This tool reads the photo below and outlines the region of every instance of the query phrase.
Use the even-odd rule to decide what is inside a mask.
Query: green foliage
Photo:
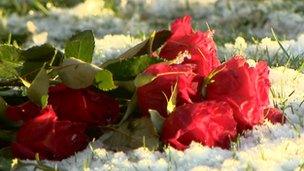
[[[126,51],[125,53],[121,54],[118,58],[111,60],[108,61],[101,65],[101,67],[105,67],[113,63],[115,63],[119,61],[124,60],[135,57],[141,56],[147,54],[149,54],[156,50],[170,37],[171,33],[171,32],[167,30],[163,30],[152,34],[149,38],[140,43]]]
[[[49,78],[47,73],[45,69],[43,67],[39,72],[36,77],[27,90],[27,95],[30,100],[39,105],[43,107],[45,107],[47,104],[48,93],[49,83]]]
[[[93,84],[95,77],[98,72],[102,70],[102,69],[92,64],[87,63],[75,58],[69,58],[64,60],[62,64],[59,66],[57,70],[59,74],[59,76],[62,82],[69,87],[75,89],[85,88]]]
[[[20,49],[15,47],[15,46],[8,44],[4,44],[0,45],[0,59],[3,60],[13,62],[18,62],[20,59],[21,51]]]
[[[1,96],[0,97],[0,113],[1,117],[5,112],[7,107],[7,104]]]
[[[13,79],[18,77],[22,77],[26,80],[32,81],[46,62],[48,66],[55,66],[59,64],[63,59],[62,54],[49,44],[45,44],[40,46],[35,46],[26,50],[22,50],[14,46],[6,44],[2,44],[4,45],[0,45],[0,76],[1,80],[0,81],[5,80]]]
[[[134,81],[134,83],[136,87],[140,87],[145,85],[151,82],[157,78],[157,76],[150,74],[145,73],[141,73],[137,75]]]
[[[52,46],[52,45],[48,44],[44,44],[40,46],[35,46],[30,48],[26,50],[22,50],[21,52],[21,56],[20,57],[23,62],[24,60],[22,67],[20,67],[18,71],[20,76],[25,76],[24,78],[27,80],[33,80],[36,76],[40,70],[45,64],[46,62],[46,66],[57,66],[63,59],[63,55]]]
[[[0,46],[0,78],[3,80],[7,79],[11,79],[16,78],[17,72],[16,68],[20,67],[21,65],[20,60],[21,50],[11,45],[5,44],[1,45]]]
[[[153,125],[159,134],[161,133],[162,129],[165,119],[165,118],[161,116],[159,112],[155,110],[149,109],[149,113],[150,115],[151,121]]]
[[[6,171],[11,170],[11,168],[12,160],[10,159],[5,158],[0,156],[0,170]]]
[[[169,99],[168,98],[167,107],[167,113],[169,114],[174,111],[174,110],[176,106],[177,92],[178,94],[177,89],[177,85],[178,87],[177,81],[172,89],[171,87],[171,95]]]
[[[11,170],[12,162],[12,157],[13,159],[11,148],[9,147],[5,147],[0,149],[0,170],[6,171],[7,170]],[[15,134],[10,131],[0,130],[0,135],[2,143],[4,141],[2,140],[7,141],[7,140],[11,141]],[[5,136],[7,139],[3,139]]]
[[[143,146],[146,147],[151,150],[156,150],[159,146],[159,142],[157,133],[150,119],[148,118],[142,118],[134,120],[129,120],[125,122],[117,128],[109,128],[113,131],[107,133],[103,136],[100,138],[102,139],[104,144],[110,149],[115,150],[122,150],[133,149],[138,148]]]
[[[122,119],[121,120],[119,124],[123,124],[132,114],[134,114],[137,107],[137,93],[135,92],[131,98],[127,103],[127,108]]]
[[[96,83],[98,88],[101,90],[106,91],[111,90],[115,88],[116,88],[116,87],[113,80],[112,73],[110,71],[106,70],[102,70],[98,72],[97,73],[95,76],[95,83]]]
[[[13,79],[17,78],[18,73],[16,69],[19,67],[21,67],[21,64],[19,63],[13,63],[8,61],[2,60],[0,58],[0,82]]]
[[[136,57],[120,61],[110,64],[107,66],[106,67],[107,70],[111,71],[115,80],[124,80],[122,81],[130,80],[134,79],[139,73],[143,72],[146,68],[152,64],[160,62],[164,61],[163,60],[159,58],[154,58],[146,55],[144,56]]]
[[[29,61],[44,62],[51,60],[55,53],[55,49],[56,50],[52,45],[45,43],[47,44],[45,44],[38,46],[34,46],[26,50],[21,51],[20,57],[22,58],[20,60],[31,62]]]
[[[85,30],[87,31],[83,31],[73,36],[65,45],[65,56],[68,58],[73,57],[77,59],[79,59],[85,62],[91,63],[94,51],[95,43],[93,33],[91,30]]]
[[[0,129],[0,141],[5,142],[12,142],[15,138],[16,134],[15,136],[15,131],[9,130]],[[2,155],[1,154],[1,149],[0,151],[0,156],[4,156]]]

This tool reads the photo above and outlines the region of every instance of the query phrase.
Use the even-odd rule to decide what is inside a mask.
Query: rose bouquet
[[[283,123],[285,119],[282,112],[271,105],[269,100],[270,82],[268,78],[269,68],[266,61],[259,61],[253,66],[246,62],[246,58],[239,55],[232,56],[228,61],[222,62],[218,58],[212,30],[204,31],[193,30],[190,16],[185,16],[174,21],[171,25],[171,30],[164,30],[152,33],[148,39],[125,52],[117,58],[104,63],[99,66],[91,64],[94,47],[94,37],[92,31],[83,31],[72,37],[65,45],[64,53],[48,44],[24,50],[10,44],[4,44],[0,45],[1,65],[5,65],[6,77],[0,79],[0,85],[16,93],[3,96],[0,100],[1,121],[0,125],[1,131],[0,139],[2,150],[9,151],[14,158],[27,159],[35,159],[62,160],[85,148],[92,139],[99,138],[108,150],[126,150],[143,146],[150,149],[161,150],[163,146],[169,145],[180,150],[186,149],[192,141],[211,147],[230,148],[232,142],[245,131],[251,129],[256,125],[261,124],[267,119],[274,123]]]

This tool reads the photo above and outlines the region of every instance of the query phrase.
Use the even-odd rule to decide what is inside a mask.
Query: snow
[[[167,27],[172,19],[188,14],[194,17],[194,26],[199,29],[206,28],[206,22],[208,22],[211,28],[215,29],[217,34],[222,39],[230,39],[232,35],[243,32],[248,34],[249,38],[251,36],[260,38],[271,37],[271,27],[275,30],[278,35],[284,36],[288,39],[294,39],[300,36],[304,31],[304,16],[300,9],[304,4],[300,1],[293,1],[275,0],[263,1],[255,0],[251,1],[227,0],[128,0],[116,0],[118,12],[105,7],[105,0],[88,0],[70,9],[48,6],[48,12],[47,16],[31,11],[28,15],[20,16],[13,14],[2,20],[12,34],[28,34],[33,35],[47,32],[47,41],[61,46],[64,41],[78,31],[89,29],[93,30],[96,37],[101,38],[108,34],[128,34],[135,36],[151,32],[156,29]],[[25,46],[35,45],[37,43],[30,37]],[[35,29],[34,31],[27,27],[28,22],[31,22]],[[224,24],[226,29],[221,29]],[[249,20],[251,24],[247,24]]]
[[[242,54],[253,57],[257,57],[261,59],[271,59],[276,57],[280,58],[278,59],[286,58],[286,55],[283,50],[278,43],[279,42],[268,37],[263,38],[259,41],[257,41],[253,44],[251,43],[247,43],[247,41],[242,37],[237,37],[234,42],[235,43],[227,43],[222,47],[219,48],[219,52],[220,56],[227,58],[228,58],[233,54],[237,53]],[[281,44],[289,55],[293,57],[300,57],[304,55],[304,31],[303,34],[301,34],[295,39],[286,40],[280,41]]]
[[[219,148],[209,148],[197,143],[192,143],[188,149],[183,152],[174,149],[170,147],[166,149],[164,153],[150,151],[144,148],[140,148],[129,152],[116,152],[108,151],[102,148],[97,148],[93,150],[88,149],[83,152],[79,153],[72,157],[61,162],[46,162],[53,167],[57,163],[57,167],[70,170],[81,170],[86,162],[89,161],[89,166],[90,170],[176,170],[204,169],[225,170],[244,170],[250,167],[259,170],[295,170],[303,163],[304,149],[304,143],[303,145],[304,136],[303,129],[301,134],[294,133],[292,129],[285,125],[273,125],[267,122],[265,125],[256,127],[257,128],[240,139],[240,148],[235,151],[224,150]]]
[[[245,28],[247,33],[253,36],[263,38],[261,37],[271,36],[271,27],[281,35],[286,35],[287,38],[294,38],[304,31],[304,16],[301,10],[303,7],[303,1],[271,0],[262,1],[258,0],[246,1],[232,0],[185,0],[187,1],[179,0],[120,0],[120,11],[125,15],[132,15],[134,11],[144,18],[148,18],[157,23],[162,23],[162,21],[167,24],[168,20],[188,14],[194,17],[197,23],[201,24],[207,21],[213,29],[213,26],[221,28],[215,31],[228,36],[234,30],[238,31]],[[221,29],[224,24],[225,29]],[[246,21],[250,21],[250,24]]]
[[[273,27],[277,35],[287,36],[281,42],[289,55],[301,59],[304,55],[304,15],[295,11],[302,5],[300,1],[287,2],[283,0],[256,1],[220,0],[190,0],[186,1],[170,0],[119,0],[119,15],[110,9],[104,8],[104,1],[89,0],[71,9],[50,7],[48,16],[33,12],[25,16],[19,16],[15,14],[8,16],[4,22],[12,33],[27,33],[31,35],[23,46],[27,47],[50,42],[62,49],[64,40],[72,36],[75,32],[87,29],[92,29],[95,35],[95,48],[93,63],[98,65],[121,54],[144,39],[142,33],[148,33],[156,27],[165,28],[172,19],[186,13],[192,15],[197,22],[196,27],[207,21],[212,26],[225,25],[227,29],[220,28],[215,32],[225,38],[231,34],[229,27],[239,30],[245,29],[248,34],[259,38],[252,40],[247,37],[235,36],[233,41],[225,41],[223,45],[218,47],[220,57],[227,59],[236,53],[245,55],[249,59],[286,59],[286,55],[278,43],[272,37],[270,28]],[[304,98],[304,76],[300,71],[283,66],[274,66],[270,69],[271,90],[270,98],[273,105],[277,105],[283,109],[287,119],[287,123],[274,125],[266,122],[241,136],[238,143],[230,150],[225,150],[218,148],[209,148],[193,142],[188,149],[183,152],[169,147],[162,152],[158,151],[150,151],[144,147],[124,152],[107,151],[99,140],[94,141],[83,151],[61,161],[43,161],[46,165],[72,171],[89,169],[93,170],[175,170],[255,170],[303,170],[304,162],[304,105],[302,105]],[[248,16],[255,25],[244,26],[244,16]],[[27,170],[33,170],[29,166]]]
[[[285,103],[289,104],[292,102],[301,102],[304,98],[304,75],[298,71],[281,66],[282,67],[277,67],[270,70],[270,74],[271,88],[273,92],[272,94],[271,92],[271,99],[276,103],[282,105]]]
[[[39,13],[32,12],[30,15],[20,16],[13,14],[6,19],[7,26],[10,31],[14,34],[23,34],[30,33],[34,37],[28,41],[25,45],[26,47],[31,46],[37,44],[33,39],[38,34],[47,33],[47,41],[52,43],[57,46],[62,47],[64,41],[71,37],[74,33],[84,30],[93,30],[95,37],[100,38],[108,34],[118,34],[120,33],[137,35],[141,33],[147,32],[147,26],[142,22],[135,16],[127,20],[117,17],[114,12],[109,9],[105,9],[103,1],[93,0],[89,0],[71,9],[59,8],[51,7],[47,16],[42,15]]]
[[[135,38],[129,35],[107,35],[101,39],[95,39],[95,44],[96,48],[95,49],[95,53],[93,59],[93,63],[98,65],[103,63],[110,59],[113,59],[121,54],[130,48],[144,40],[136,38]]]

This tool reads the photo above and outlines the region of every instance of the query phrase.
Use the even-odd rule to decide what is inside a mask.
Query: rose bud
[[[270,122],[274,124],[279,123],[285,123],[286,119],[282,111],[279,109],[272,107],[267,107],[269,108],[265,108],[264,111],[264,117],[270,121]]]
[[[230,104],[234,111],[234,117],[238,124],[238,131],[241,132],[247,129],[251,129],[254,125],[262,123],[264,118],[263,113],[264,108],[269,105],[269,100],[268,96],[270,87],[270,82],[268,78],[269,73],[269,69],[267,63],[262,61],[257,63],[255,67],[250,67],[244,58],[240,56],[236,56],[231,59],[217,68],[215,71],[217,72],[213,77],[211,82],[207,85],[206,90],[206,99],[211,100],[219,100],[226,101]]]
[[[166,144],[168,144],[179,150],[184,150],[193,141],[198,142],[202,144],[211,147],[230,148],[230,141],[235,139],[237,132],[236,127],[236,123],[233,116],[233,111],[229,104],[225,102],[209,101],[205,101],[200,103],[187,104],[176,108],[164,122],[161,136],[161,140]]]
[[[151,82],[138,88],[137,91],[137,95],[138,105],[141,112],[145,116],[149,115],[148,110],[151,109],[157,110],[163,117],[168,117],[167,108],[167,102],[173,92],[173,88],[177,83],[177,89],[176,106],[178,106],[186,103],[190,103],[201,100],[200,89],[203,79],[200,75],[193,73],[194,65],[188,64],[170,65],[166,63],[160,63],[149,66],[144,72],[144,74],[149,74],[157,77]]]
[[[184,63],[192,63],[197,65],[198,67],[196,71],[203,76],[206,76],[209,72],[221,64],[217,56],[217,50],[215,42],[213,40],[213,32],[211,31],[201,32],[203,31],[193,31],[191,24],[191,16],[185,16],[176,20],[171,24],[171,35],[169,39],[165,43],[160,52],[159,56],[163,58],[171,60],[177,58],[178,54],[182,53],[186,51],[190,53],[190,59],[185,59]]]
[[[57,115],[60,120],[66,120],[103,125],[112,124],[116,122],[119,116],[120,109],[119,108],[119,103],[113,98],[109,96],[103,92],[96,92],[92,87],[81,89],[73,89],[69,88],[62,84],[57,85],[49,88],[49,97],[48,101],[50,105],[52,105]]]
[[[60,160],[68,157],[72,155],[76,152],[84,149],[88,145],[89,140],[85,133],[86,125],[82,123],[75,123],[68,121],[58,121],[56,115],[53,110],[51,106],[46,106],[37,117],[26,122],[20,129],[17,133],[16,141],[12,143],[11,147],[12,147],[13,156],[18,158],[25,159],[35,159],[35,156],[38,152],[40,160],[41,159],[56,160]]]

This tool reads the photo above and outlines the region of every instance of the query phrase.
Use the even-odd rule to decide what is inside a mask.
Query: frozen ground
[[[164,152],[152,151],[142,148],[126,152],[114,152],[104,149],[101,142],[97,140],[90,145],[86,150],[60,162],[43,161],[48,165],[64,170],[81,170],[85,169],[96,170],[240,170],[304,170],[304,105],[302,105],[304,98],[304,78],[303,72],[304,42],[304,2],[293,0],[256,0],[250,1],[226,0],[179,0],[119,0],[116,12],[110,8],[105,8],[103,3],[96,4],[97,0],[89,0],[71,9],[62,9],[50,7],[49,16],[44,16],[32,12],[26,16],[10,15],[3,21],[9,30],[16,34],[25,32],[30,35],[23,46],[27,47],[48,41],[59,47],[63,47],[63,41],[78,31],[92,28],[96,37],[96,45],[93,63],[99,64],[117,56],[143,39],[152,30],[156,28],[166,28],[171,20],[186,13],[191,14],[194,18],[197,28],[206,28],[205,21],[216,31],[219,52],[219,56],[223,59],[229,58],[231,54],[238,53],[244,54],[250,59],[267,59],[271,65],[270,77],[272,84],[272,92],[270,96],[274,104],[284,109],[288,121],[285,125],[267,123],[257,127],[239,138],[239,142],[235,144],[232,150],[224,150],[217,148],[208,148],[194,142],[184,153],[168,147]],[[282,47],[273,38],[271,30],[272,27],[281,41]]]
[[[273,28],[277,34],[286,39],[295,39],[304,32],[304,2],[300,0],[255,0],[249,1],[227,0],[127,0],[115,0],[116,4],[113,8],[106,8],[103,0],[87,0],[86,2],[70,9],[62,9],[49,6],[49,11],[47,16],[31,11],[26,16],[10,15],[3,22],[10,32],[21,34],[20,33],[34,35],[27,40],[31,43],[41,43],[32,39],[36,36],[44,34],[49,42],[53,42],[60,45],[65,40],[79,30],[90,29],[94,31],[96,37],[101,38],[108,34],[130,34],[137,37],[152,30],[162,28],[166,28],[171,20],[177,17],[188,14],[194,17],[195,28],[203,28],[207,29],[206,23],[207,21],[211,28],[215,29],[218,43],[232,41],[238,36],[244,36],[250,39],[252,37],[261,38],[272,36],[270,28]]]

